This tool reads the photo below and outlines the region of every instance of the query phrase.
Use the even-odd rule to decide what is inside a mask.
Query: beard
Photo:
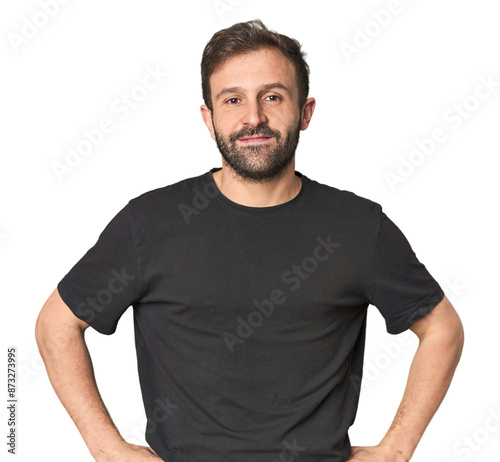
[[[287,131],[283,137],[282,133],[267,126],[261,125],[254,127],[244,127],[240,131],[232,133],[227,137],[222,135],[214,128],[217,146],[224,160],[234,172],[250,182],[267,182],[280,177],[294,158],[300,135],[300,120],[297,126]],[[240,138],[259,136],[274,136],[274,147],[271,142],[263,144],[243,146],[237,144]]]

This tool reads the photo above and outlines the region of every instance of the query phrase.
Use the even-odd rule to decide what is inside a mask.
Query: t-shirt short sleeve
[[[380,210],[380,222],[371,266],[368,293],[369,302],[379,310],[385,319],[387,331],[392,334],[397,334],[405,331],[434,308],[444,298],[444,292],[422,263],[418,260],[409,243],[401,231],[384,213]]]
[[[111,334],[115,331],[118,321],[127,308],[140,298],[140,281],[137,257],[131,230],[129,204],[115,216],[102,232],[94,246],[80,259],[58,284],[58,291],[63,300],[77,317],[86,322],[100,333]]]

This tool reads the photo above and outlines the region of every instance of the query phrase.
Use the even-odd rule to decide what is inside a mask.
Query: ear
[[[308,127],[312,117],[315,108],[316,102],[314,98],[308,98],[306,101],[302,110],[301,119],[300,129],[305,131]]]
[[[212,139],[216,140],[214,129],[212,115],[211,111],[209,109],[206,105],[202,105],[200,108],[202,118],[209,131],[211,135]]]

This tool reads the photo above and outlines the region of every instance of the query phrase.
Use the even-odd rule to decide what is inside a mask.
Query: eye
[[[277,101],[281,100],[281,97],[277,95],[270,95],[265,99],[270,99],[270,101]]]
[[[226,101],[226,105],[227,104],[231,105],[236,104],[237,101],[239,101],[239,98],[234,97],[229,99]]]

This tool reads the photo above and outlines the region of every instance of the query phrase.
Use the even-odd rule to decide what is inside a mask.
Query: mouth
[[[263,143],[267,142],[273,138],[274,137],[266,136],[255,136],[257,137],[252,137],[242,138],[238,140],[242,143],[247,144],[259,143]]]

